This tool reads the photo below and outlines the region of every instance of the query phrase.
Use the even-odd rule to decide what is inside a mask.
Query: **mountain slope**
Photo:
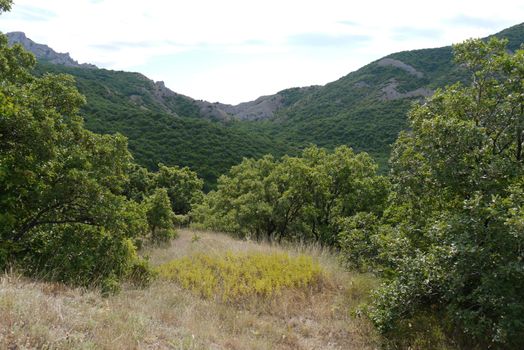
[[[392,54],[369,64],[336,81],[316,89],[293,104],[276,112],[276,117],[262,123],[265,129],[283,139],[286,143],[297,145],[311,143],[331,148],[341,144],[347,144],[358,150],[371,152],[384,166],[389,155],[390,146],[395,140],[399,132],[405,128],[407,119],[406,115],[412,103],[418,102],[431,95],[434,90],[457,81],[467,80],[466,72],[453,63],[452,46],[439,48],[407,51]],[[509,49],[514,50],[524,42],[524,22],[500,32],[495,36],[509,39]]]
[[[400,131],[406,128],[407,112],[412,104],[422,101],[436,89],[467,78],[466,73],[453,63],[451,46],[394,53],[367,65],[327,85],[289,89],[235,106],[198,100],[171,91],[161,82],[155,82],[138,73],[119,72],[71,64],[58,64],[49,50],[34,50],[39,46],[23,36],[20,42],[33,51],[39,60],[38,72],[68,73],[76,78],[80,91],[87,96],[88,103],[84,110],[87,128],[99,132],[121,132],[129,138],[130,147],[139,163],[152,168],[159,162],[191,166],[212,186],[217,177],[244,157],[258,157],[268,152],[276,155],[293,154],[310,143],[330,148],[343,144],[349,145],[357,150],[371,152],[385,170],[390,147]],[[524,42],[524,24],[518,24],[495,35],[509,39],[509,49],[514,50]],[[9,34],[12,41],[22,36]]]
[[[75,77],[79,90],[87,97],[87,104],[82,110],[87,128],[98,133],[122,133],[129,138],[129,147],[138,163],[154,170],[160,162],[169,165],[189,166],[205,180],[208,189],[213,187],[216,179],[233,165],[239,163],[243,157],[258,157],[268,153],[279,155],[292,152],[289,147],[266,135],[256,134],[244,130],[241,123],[229,117],[220,120],[210,119],[201,115],[198,105],[191,99],[168,90],[160,81],[156,83],[137,73],[121,72],[102,69],[89,69],[51,64],[41,60],[36,69],[38,74],[51,73],[66,73]]]

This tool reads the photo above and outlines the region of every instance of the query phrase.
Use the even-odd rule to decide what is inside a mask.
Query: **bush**
[[[251,297],[269,298],[278,295],[286,289],[308,290],[312,288],[318,288],[322,279],[322,272],[320,266],[309,257],[305,256],[291,257],[285,254],[270,254],[252,253],[240,254],[228,253],[224,256],[216,257],[200,254],[175,260],[160,266],[157,270],[162,278],[175,281],[180,284],[183,288],[188,289],[206,298],[215,298],[227,302],[239,301]]]
[[[198,223],[197,227],[232,233],[239,237],[248,237],[253,239],[315,241],[325,245],[336,245],[340,218],[354,215],[359,212],[371,212],[381,216],[389,188],[389,183],[384,177],[377,175],[377,166],[368,154],[355,152],[347,146],[341,146],[332,151],[312,146],[304,150],[301,157],[292,157],[286,156],[279,160],[267,155],[259,160],[246,159],[240,164],[232,168],[227,176],[220,177],[217,190],[209,193],[200,205],[194,208],[192,215]]]
[[[338,236],[338,243],[340,247],[341,257],[342,262],[349,268],[356,268],[362,270],[373,270],[377,262],[380,247],[377,243],[379,227],[379,220],[373,213],[359,213],[351,217],[341,220],[341,231]]]
[[[127,277],[131,271],[133,265],[140,261],[136,253],[136,249],[131,240],[127,238],[123,239],[113,236],[105,230],[85,225],[70,225],[59,229],[43,229],[34,234],[26,247],[27,252],[18,267],[27,273],[44,277],[51,280],[83,286],[100,286],[105,289]]]
[[[393,149],[391,179],[394,192],[379,229],[389,233],[387,237],[380,235],[382,255],[387,257],[391,280],[378,291],[370,311],[370,317],[381,331],[391,334],[411,320],[432,312],[448,335],[466,348],[524,348],[524,254],[522,245],[524,228],[524,127],[522,123],[524,97],[524,49],[510,54],[505,48],[505,42],[496,38],[488,41],[470,40],[455,47],[457,62],[472,71],[472,83],[469,87],[456,84],[436,93],[426,104],[414,107],[410,114],[411,131],[400,135]],[[345,237],[367,240],[367,236],[356,236],[350,229]]]
[[[10,46],[5,36],[0,34],[0,117],[0,260],[0,269],[12,265],[32,275],[42,276],[58,281],[86,286],[97,285],[104,291],[115,291],[119,282],[126,277],[130,267],[138,259],[132,239],[144,234],[147,224],[145,214],[138,204],[123,197],[132,158],[127,147],[127,139],[120,135],[99,135],[85,129],[82,118],[78,114],[86,99],[77,91],[75,81],[71,76],[46,74],[39,77],[32,75],[36,58],[19,45]]]

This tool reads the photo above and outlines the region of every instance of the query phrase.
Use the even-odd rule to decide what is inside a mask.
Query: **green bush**
[[[138,204],[123,197],[131,161],[126,139],[120,135],[99,135],[85,129],[82,118],[77,115],[85,99],[77,90],[72,76],[45,74],[39,78],[31,74],[36,59],[19,45],[9,46],[5,36],[0,35],[0,136],[0,241],[0,268],[12,265],[31,275],[43,276],[53,280],[84,286],[96,285],[107,291],[114,290],[116,285],[127,276],[129,269],[138,258],[132,239],[145,234],[147,223],[145,215]]]
[[[351,269],[359,269],[364,271],[375,270],[379,264],[378,257],[379,259],[380,246],[378,240],[380,222],[378,217],[372,213],[360,212],[353,216],[342,219],[340,226],[341,230],[338,236],[338,244],[340,248],[341,258],[344,265]]]
[[[176,233],[173,226],[173,221],[175,217],[174,213],[172,211],[167,190],[163,188],[157,188],[152,195],[145,200],[146,214],[150,232],[150,238],[153,243],[164,243],[175,237]]]
[[[70,225],[59,228],[43,228],[34,234],[25,248],[24,257],[18,266],[24,271],[32,275],[38,275],[53,280],[78,285],[87,286],[98,285],[102,286],[109,280],[116,282],[120,281],[129,275],[132,266],[139,260],[134,246],[130,239],[122,239],[111,234],[104,229],[83,225]]]
[[[204,199],[203,203],[195,208],[192,213],[194,220],[200,227],[233,233],[240,237],[250,237],[255,239],[315,241],[325,245],[336,245],[340,219],[361,212],[368,211],[380,216],[383,210],[388,191],[388,181],[383,177],[376,174],[377,167],[373,160],[365,153],[356,153],[346,146],[339,147],[332,152],[313,146],[304,150],[300,157],[292,157],[286,156],[279,160],[266,156],[258,160],[246,159],[240,164],[232,168],[229,174],[219,179],[217,190],[209,193]]]

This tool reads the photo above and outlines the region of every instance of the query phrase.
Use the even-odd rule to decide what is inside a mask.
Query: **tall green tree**
[[[59,280],[84,284],[121,279],[138,259],[132,239],[148,230],[145,214],[136,203],[129,201],[122,195],[131,159],[126,139],[119,135],[98,135],[86,130],[78,113],[80,107],[85,101],[76,89],[73,79],[66,75],[47,75],[36,77],[30,74],[36,59],[19,45],[9,47],[6,36],[0,35],[0,262],[0,268],[12,263],[27,272],[43,273]],[[8,9],[9,2],[4,2],[2,9]]]
[[[442,316],[454,330],[461,330],[463,341],[487,347],[521,348],[524,344],[524,251],[523,247],[524,219],[523,213],[524,165],[522,150],[524,133],[524,49],[511,54],[506,50],[504,41],[492,39],[488,41],[470,40],[454,47],[457,62],[472,72],[472,83],[469,87],[456,84],[436,93],[426,104],[415,107],[410,113],[411,131],[402,133],[395,144],[391,160],[393,192],[382,231],[388,233],[384,249],[391,253],[394,278],[377,293],[377,300],[371,314],[380,329],[387,331],[416,315],[429,310]]]

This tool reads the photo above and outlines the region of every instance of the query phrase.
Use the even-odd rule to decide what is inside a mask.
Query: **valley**
[[[138,163],[151,169],[156,169],[158,163],[191,167],[206,181],[206,189],[214,188],[218,177],[245,157],[256,158],[269,153],[278,157],[286,154],[295,155],[306,146],[313,144],[331,149],[340,145],[347,145],[358,151],[368,152],[378,161],[383,172],[387,169],[390,149],[399,132],[407,128],[407,113],[412,104],[422,101],[437,89],[458,81],[467,81],[468,74],[453,63],[451,46],[395,53],[371,63],[327,85],[288,89],[235,106],[198,100],[173,92],[161,82],[155,82],[138,73],[111,71],[90,66],[75,65],[73,60],[67,61],[45,45],[39,46],[21,33],[11,34],[11,42],[20,42],[36,54],[40,61],[35,72],[66,73],[75,77],[80,92],[86,96],[88,102],[82,110],[88,128],[99,133],[121,133],[128,138],[130,147]],[[519,24],[494,35],[509,39],[508,48],[516,51],[524,37],[524,24]]]
[[[524,349],[524,41],[524,22],[484,38],[468,39],[450,46],[397,52],[379,58],[326,85],[292,87],[236,105],[201,100],[172,91],[163,81],[153,81],[141,73],[110,70],[84,63],[28,38],[23,32],[0,33],[0,348],[12,349],[379,349]],[[186,40],[196,34],[220,41],[230,64],[238,53],[271,47],[272,55],[287,47],[302,53],[305,46],[328,54],[345,42],[356,51],[373,37],[355,34],[357,24],[335,15],[324,28],[336,28],[335,32],[274,33],[281,41],[272,45],[260,40],[234,41],[240,27],[222,21],[209,32],[208,24],[185,31],[194,24],[186,21],[180,42],[155,40],[154,47],[209,49],[211,43]],[[172,28],[190,12],[163,13],[172,7],[166,2],[145,6],[146,12],[101,1],[84,0],[75,6],[135,30],[139,21],[164,20]],[[45,3],[54,11],[47,11],[28,0],[18,8],[11,0],[0,0],[0,13],[14,11],[10,23],[49,24],[51,32],[58,21],[83,20],[65,4]],[[133,42],[117,41],[104,45],[99,53],[151,47],[151,42],[133,38]],[[394,27],[378,36],[402,39],[401,32],[437,38],[439,31]],[[491,23],[492,7],[487,18],[477,19],[459,14],[452,20],[444,16],[441,23]],[[287,8],[286,24],[303,13]],[[86,32],[81,43],[87,43],[94,32]],[[334,10],[323,5],[315,10]],[[243,31],[257,27],[244,24]]]

